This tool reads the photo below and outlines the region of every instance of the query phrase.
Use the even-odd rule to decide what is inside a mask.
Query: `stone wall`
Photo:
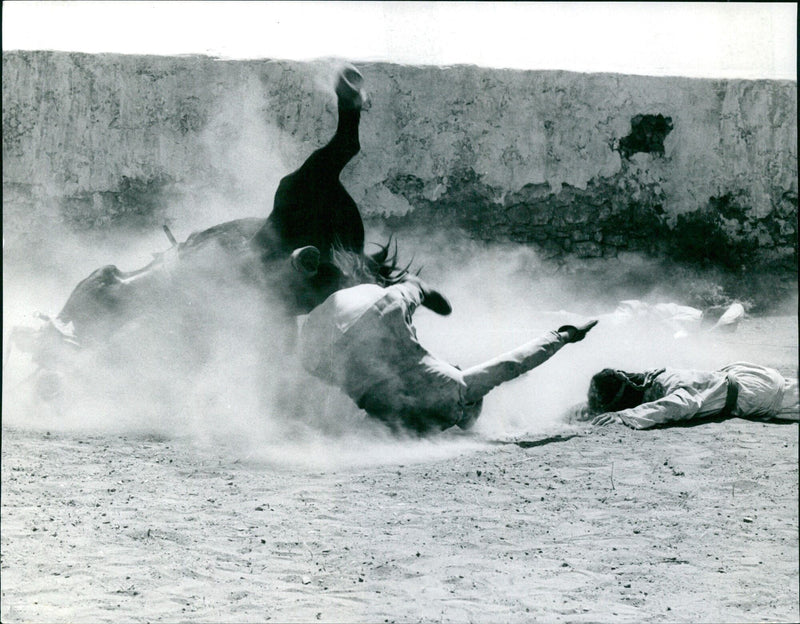
[[[550,257],[610,258],[630,250],[738,271],[762,268],[795,274],[797,259],[797,83],[781,81],[708,80],[486,69],[471,66],[431,67],[361,64],[371,95],[371,107],[362,116],[362,150],[342,176],[368,220],[393,226],[460,227],[482,240],[511,240],[538,246]],[[225,61],[202,57],[150,57],[39,52],[3,52],[3,222],[6,255],[29,247],[56,227],[79,232],[157,228],[166,221],[180,234],[225,218],[268,214],[277,181],[332,134],[336,120],[331,64],[264,61]]]

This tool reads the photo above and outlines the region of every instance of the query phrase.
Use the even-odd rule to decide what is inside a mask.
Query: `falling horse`
[[[45,330],[50,339],[39,341],[49,346],[62,341],[74,348],[103,345],[129,323],[147,324],[147,319],[190,310],[198,320],[210,296],[219,296],[207,290],[238,281],[254,286],[280,308],[285,319],[308,312],[354,277],[340,259],[344,256],[361,271],[361,279],[386,284],[402,280],[407,272],[397,267],[396,254],[390,254],[388,244],[373,255],[364,255],[364,226],[357,205],[338,179],[343,168],[359,151],[359,121],[364,98],[362,75],[351,65],[339,72],[336,88],[339,121],[333,138],[309,157],[299,169],[281,179],[269,217],[233,220],[193,234],[180,244],[164,226],[173,248],[155,255],[152,262],[139,270],[124,272],[112,265],[99,268],[78,284],[57,317],[48,320]],[[47,366],[54,353],[51,348],[33,349],[38,365]],[[14,335],[17,343],[36,344],[34,337],[22,330]]]
[[[282,179],[276,192],[272,212],[266,219],[250,218],[230,221],[193,234],[183,243],[178,244],[165,225],[165,230],[174,248],[156,256],[152,263],[141,269],[126,273],[111,265],[100,268],[78,284],[57,319],[62,327],[72,323],[76,334],[88,338],[98,330],[102,336],[113,325],[115,316],[136,313],[148,300],[165,296],[165,289],[181,289],[175,278],[187,279],[194,272],[219,272],[224,279],[232,278],[229,272],[232,267],[247,280],[260,283],[274,295],[290,315],[307,313],[337,288],[341,270],[333,262],[336,250],[361,256],[378,281],[391,280],[399,275],[385,245],[373,256],[364,256],[364,225],[356,203],[339,180],[341,170],[360,150],[358,131],[363,97],[361,74],[354,67],[346,67],[339,75],[336,88],[338,103],[338,127],[332,139],[323,147],[313,152],[300,168]],[[317,269],[312,276],[298,262],[295,250],[312,247],[318,256]],[[301,271],[298,277],[286,271],[290,268]]]

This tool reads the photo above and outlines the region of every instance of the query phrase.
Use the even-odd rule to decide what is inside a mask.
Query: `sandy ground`
[[[325,467],[295,464],[233,452],[227,447],[184,437],[134,433],[63,431],[4,424],[2,444],[2,622],[167,621],[171,622],[324,621],[357,622],[560,622],[709,622],[798,621],[798,426],[733,420],[639,433],[619,426],[596,430],[565,425],[501,440],[480,432],[470,435],[444,434],[437,443],[397,441],[399,451],[382,459]],[[797,319],[750,319],[729,343],[770,342],[766,364],[796,375]]]

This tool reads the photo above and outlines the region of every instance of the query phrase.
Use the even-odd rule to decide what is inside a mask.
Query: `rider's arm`
[[[616,413],[622,423],[634,429],[647,429],[664,423],[689,420],[698,414],[703,404],[702,396],[695,391],[687,388],[680,388],[666,396],[657,400],[639,405]]]

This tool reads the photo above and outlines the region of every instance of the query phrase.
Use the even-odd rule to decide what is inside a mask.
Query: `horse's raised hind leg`
[[[337,180],[344,167],[360,150],[359,135],[360,114],[366,97],[363,88],[363,78],[356,68],[348,65],[340,71],[335,89],[337,95],[338,113],[338,122],[336,132],[330,141],[322,148],[314,152],[306,161],[299,171],[316,176],[333,175]]]
[[[273,210],[264,226],[254,238],[255,245],[267,254],[276,252],[282,254],[307,245],[314,245],[327,257],[333,244],[339,244],[352,251],[362,252],[364,240],[363,222],[356,203],[339,181],[339,177],[344,167],[360,150],[359,135],[360,114],[365,98],[362,89],[363,77],[353,66],[347,66],[340,72],[336,87],[338,103],[338,120],[336,133],[327,144],[311,154],[300,168],[282,179],[275,195]]]

